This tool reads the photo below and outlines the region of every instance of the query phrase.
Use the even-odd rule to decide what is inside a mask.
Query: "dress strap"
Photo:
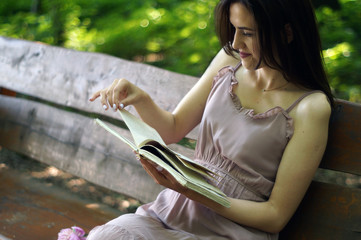
[[[241,61],[234,67],[234,71],[235,73],[242,64],[242,61]]]
[[[319,92],[323,93],[322,91],[318,90],[313,90],[315,91],[311,91],[304,94],[295,101],[286,111],[288,113],[302,100],[306,97],[314,93]]]

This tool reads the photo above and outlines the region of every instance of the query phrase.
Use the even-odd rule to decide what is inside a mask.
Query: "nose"
[[[245,45],[243,37],[242,38],[241,34],[237,34],[237,30],[236,33],[235,33],[232,45],[233,48],[237,50],[244,49],[245,47]]]

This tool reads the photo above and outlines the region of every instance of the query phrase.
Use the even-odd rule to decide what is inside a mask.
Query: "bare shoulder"
[[[234,66],[241,60],[229,55],[225,52],[223,48],[222,48],[214,58],[209,67],[210,68],[214,68],[218,70],[223,67],[226,66]]]
[[[240,61],[233,57],[234,56],[230,56],[222,49],[221,49],[216,56],[215,56],[210,64],[206,70],[203,74],[198,82],[198,86],[200,86],[200,89],[206,89],[210,91],[210,88],[212,84],[214,77],[218,74],[219,70],[226,66],[234,66]]]
[[[303,99],[298,105],[295,110],[295,120],[302,123],[307,124],[311,123],[314,124],[321,124],[328,123],[331,113],[331,107],[327,97],[324,93],[318,92],[310,95]]]

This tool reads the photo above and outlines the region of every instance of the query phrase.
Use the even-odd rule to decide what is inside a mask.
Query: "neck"
[[[255,71],[256,75],[256,82],[257,88],[267,91],[267,90],[279,88],[287,84],[289,82],[283,77],[282,73],[276,70],[269,68],[264,67]]]

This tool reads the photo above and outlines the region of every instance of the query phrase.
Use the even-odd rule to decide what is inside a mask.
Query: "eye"
[[[242,35],[248,37],[252,37],[253,35],[253,33],[248,31],[242,31]]]

